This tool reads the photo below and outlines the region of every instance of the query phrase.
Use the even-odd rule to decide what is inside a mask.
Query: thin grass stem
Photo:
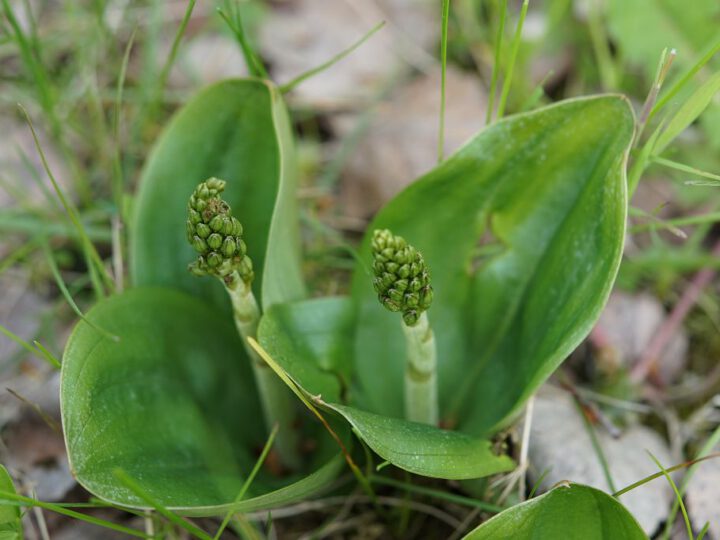
[[[685,75],[673,85],[667,93],[659,99],[648,115],[648,121],[670,101],[674,97],[678,94],[699,70],[708,63],[713,56],[720,50],[720,40],[709,49],[709,50]]]
[[[150,506],[170,522],[180,527],[192,535],[201,540],[212,540],[211,536],[190,522],[164,507],[161,503],[143,489],[138,482],[137,482],[121,469],[116,469],[114,472],[115,477],[124,485],[146,504]]]
[[[710,452],[720,441],[720,425],[714,431],[699,451],[696,459],[699,461],[707,457],[711,456]],[[680,500],[676,499],[666,521],[662,538],[667,540],[670,538],[672,530],[680,505]],[[680,488],[680,494],[684,494],[688,486],[698,467],[697,462],[689,466],[686,474],[682,480]]]
[[[243,54],[248,69],[253,76],[264,79],[269,79],[269,75],[264,65],[248,41],[243,25],[239,7],[236,5],[234,11],[234,18],[231,18],[229,12],[231,11],[230,2],[225,2],[228,13],[217,7],[217,12],[226,23],[235,36]]]
[[[115,342],[119,342],[121,338],[99,327],[91,321],[87,319],[75,302],[66,285],[63,280],[58,267],[51,250],[45,242],[42,246],[47,258],[49,267],[58,287],[65,298],[67,302],[79,318],[104,336]]]
[[[447,50],[448,28],[450,4],[450,0],[443,0],[442,8],[441,49],[441,91],[438,140],[438,163],[442,162],[444,158],[445,128],[446,89],[447,65]]]
[[[505,30],[505,25],[507,13],[507,0],[501,0],[500,5],[500,19],[494,43],[494,61],[492,69],[491,79],[487,106],[485,122],[487,126],[491,123],[497,89],[498,80],[500,71],[501,55],[501,51]]]
[[[693,539],[693,533],[692,528],[687,511],[683,502],[682,497],[677,487],[677,486],[668,472],[654,455],[649,450],[645,450],[655,463],[667,480],[675,494],[676,500],[679,504],[683,515],[689,539]]]
[[[255,478],[266,458],[272,446],[280,425],[275,424],[272,429],[266,443],[251,472],[244,482],[239,493],[235,498],[234,503],[239,503],[244,497],[247,491]],[[212,540],[218,540],[229,523],[234,513],[235,512],[231,509],[226,514],[218,530]]]
[[[522,30],[527,13],[529,4],[529,0],[524,0],[521,9],[520,16],[514,37],[511,46],[511,52],[507,68],[504,79],[497,112],[496,119],[501,119],[504,113],[508,95],[510,90],[512,81],[514,68],[518,53],[522,35]]]
[[[593,449],[597,457],[609,488],[613,493],[616,489],[609,466],[607,459],[598,439],[593,426],[587,417],[581,404],[575,396],[573,396],[573,400],[581,417],[586,430],[590,438]]]
[[[324,71],[349,55],[361,46],[373,36],[373,35],[386,25],[386,21],[381,21],[356,42],[349,47],[318,66],[307,71],[287,83],[283,84],[280,88],[281,93],[286,93],[292,90],[306,80]]]
[[[29,508],[38,507],[52,511],[52,512],[118,532],[130,536],[149,539],[150,537],[141,531],[127,527],[105,520],[77,512],[60,505],[45,502],[6,491],[0,491],[0,500],[3,502],[14,502]]]
[[[105,268],[99,255],[95,247],[89,239],[87,234],[82,224],[79,219],[77,211],[72,204],[65,196],[53,174],[49,166],[44,152],[41,146],[32,122],[26,110],[22,105],[17,104],[23,114],[30,128],[34,142],[39,154],[44,168],[49,177],[57,196],[70,220],[77,230],[83,250],[89,262],[88,266],[91,271],[94,265],[96,272],[101,276],[103,283],[111,289],[113,288],[113,283]],[[104,291],[102,287],[96,284],[96,294],[104,297]]]

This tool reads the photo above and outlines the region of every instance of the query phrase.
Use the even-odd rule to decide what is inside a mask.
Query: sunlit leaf
[[[548,539],[579,540],[646,540],[647,537],[633,517],[618,500],[600,490],[579,484],[569,484],[556,487],[547,493],[508,509],[490,519],[465,536],[463,540],[494,540],[502,538],[511,538],[515,540]]]
[[[465,479],[482,477],[512,469],[516,465],[509,457],[496,455],[489,441],[458,432],[443,430],[397,418],[377,415],[339,402],[344,381],[342,374],[349,360],[348,351],[352,351],[352,304],[348,298],[329,298],[273,306],[261,321],[259,332],[260,343],[280,367],[318,404],[329,408],[343,416],[370,447],[384,459],[408,471],[427,476],[455,479]],[[385,375],[378,371],[378,379]]]
[[[112,341],[85,322],[79,322],[69,340],[63,360],[61,396],[63,426],[72,470],[80,483],[92,493],[113,503],[138,507],[147,506],[114,475],[118,468],[138,483],[147,494],[167,508],[189,515],[223,515],[231,506],[258,457],[253,453],[264,445],[266,435],[250,368],[234,326],[213,307],[183,293],[160,288],[136,288],[97,304],[87,315],[89,320],[120,338],[119,342]],[[244,510],[267,508],[307,497],[333,479],[342,465],[337,446],[309,417],[307,435],[319,448],[307,456],[304,474],[277,477],[266,470],[251,484],[247,499],[231,507]]]
[[[352,291],[357,307],[354,354],[355,377],[354,404],[370,412],[397,417],[403,416],[404,341],[399,316],[380,307],[365,267],[370,262],[369,239],[374,229],[387,228],[404,237],[422,252],[428,264],[435,294],[428,316],[437,341],[441,419],[465,432],[482,435],[505,423],[589,332],[609,295],[621,258],[627,209],[625,163],[634,128],[633,116],[626,100],[616,95],[567,101],[494,124],[467,143],[461,150],[407,188],[381,210],[369,227],[360,253],[363,263],[356,267]]]

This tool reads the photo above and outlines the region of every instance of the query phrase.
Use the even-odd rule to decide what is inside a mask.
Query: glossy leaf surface
[[[633,517],[618,500],[599,490],[579,484],[561,485],[542,495],[506,510],[484,523],[463,538],[466,540],[493,540],[503,538],[511,538],[515,540],[549,540],[553,539],[574,540],[646,540],[647,537]]]
[[[619,266],[624,237],[626,208],[625,160],[633,134],[634,119],[627,101],[617,95],[567,101],[496,123],[473,138],[462,149],[403,191],[380,211],[368,230],[360,253],[363,263],[356,268],[352,291],[358,307],[355,331],[354,360],[356,379],[355,404],[369,412],[401,418],[404,359],[404,343],[399,316],[380,307],[366,269],[370,260],[369,239],[374,229],[388,228],[418,248],[427,260],[435,293],[428,315],[437,341],[441,418],[469,434],[486,434],[509,420],[528,396],[549,376],[589,332],[609,294]]]
[[[508,457],[495,455],[488,441],[457,432],[443,430],[401,419],[377,415],[357,408],[339,403],[342,391],[347,382],[346,371],[350,361],[349,353],[352,349],[352,304],[348,298],[327,298],[273,306],[266,314],[261,322],[258,333],[261,346],[315,402],[340,414],[349,422],[363,440],[382,458],[408,471],[427,476],[455,479],[476,478],[512,469],[516,464]],[[379,379],[384,373],[378,372]]]
[[[245,79],[224,81],[203,90],[177,113],[152,150],[141,177],[131,234],[131,273],[135,285],[158,285],[181,289],[229,310],[229,304],[221,285],[210,279],[198,279],[187,273],[187,266],[197,256],[185,238],[186,207],[188,198],[198,183],[212,176],[228,181],[224,196],[244,227],[244,238],[256,270],[255,293],[265,307],[273,303],[303,297],[304,287],[299,268],[298,232],[295,199],[296,170],[294,150],[287,113],[279,91],[268,81]]]
[[[71,467],[79,482],[95,495],[118,504],[143,507],[143,503],[114,476],[118,468],[137,481],[148,494],[163,505],[189,515],[222,515],[237,495],[265,440],[265,431],[250,368],[234,326],[217,310],[184,293],[158,288],[136,288],[97,304],[86,316],[94,325],[120,337],[117,343],[81,320],[68,341],[63,361],[61,395],[63,426]],[[309,476],[276,477],[263,471],[250,487],[248,496],[235,508],[246,511],[272,507],[308,496],[331,481],[343,464],[336,445],[318,428],[316,443],[320,447],[308,459]]]

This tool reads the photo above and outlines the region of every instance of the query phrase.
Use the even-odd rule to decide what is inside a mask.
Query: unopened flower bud
[[[198,185],[188,201],[188,218],[186,224],[186,231],[189,242],[199,254],[198,259],[189,266],[189,271],[195,275],[212,274],[223,278],[237,271],[243,281],[250,283],[254,276],[251,259],[246,255],[246,245],[241,237],[243,230],[242,225],[232,214],[229,204],[219,197],[225,188],[226,183],[222,180],[211,178]]]
[[[389,230],[376,230],[371,241],[371,247],[373,255],[373,269],[375,276],[373,284],[379,300],[389,311],[403,311],[403,319],[407,325],[412,326],[416,324],[421,313],[429,308],[433,297],[432,289],[426,264],[421,254],[401,237],[393,235]]]

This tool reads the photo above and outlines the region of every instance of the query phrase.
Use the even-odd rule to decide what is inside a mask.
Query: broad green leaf
[[[260,344],[272,358],[313,401],[342,415],[370,447],[384,459],[408,471],[427,476],[455,479],[466,479],[482,477],[512,469],[516,465],[509,457],[495,455],[488,441],[457,432],[443,430],[397,418],[380,416],[339,402],[345,381],[344,373],[349,362],[349,355],[352,349],[352,302],[346,298],[327,298],[273,306],[262,319],[258,332]],[[384,373],[378,372],[379,379]]]
[[[689,96],[678,110],[671,118],[660,134],[656,142],[653,147],[653,153],[657,155],[661,154],[666,147],[683,131],[699,117],[711,102],[720,89],[720,71],[712,76]]]
[[[464,537],[464,540],[494,540],[504,538],[511,538],[515,540],[543,540],[547,539],[580,540],[648,540],[646,536],[635,519],[617,499],[597,489],[578,484],[561,485],[542,495],[503,511],[481,525]]]
[[[372,413],[402,417],[404,340],[399,316],[380,307],[365,266],[370,263],[369,240],[374,229],[389,228],[420,249],[428,264],[435,293],[428,315],[438,346],[438,369],[441,418],[465,432],[481,436],[509,421],[527,399],[590,331],[609,295],[622,255],[627,204],[625,164],[634,129],[632,110],[621,96],[601,96],[567,101],[530,113],[511,117],[484,130],[451,157],[403,191],[380,211],[366,233],[351,289],[357,305],[354,352],[355,378],[354,405]]]
[[[336,444],[310,420],[308,436],[317,440],[318,450],[307,457],[307,476],[276,477],[263,471],[251,485],[246,499],[231,506],[256,460],[255,451],[263,446],[266,437],[251,371],[234,326],[214,308],[184,293],[162,288],[136,288],[101,302],[86,315],[96,326],[119,337],[116,343],[85,322],[79,322],[68,341],[63,360],[61,394],[63,426],[72,471],[83,486],[104,500],[127,506],[144,507],[143,502],[118,480],[114,473],[118,468],[140,484],[147,494],[167,508],[189,515],[222,515],[231,507],[244,510],[268,508],[307,497],[333,479],[342,465]]]
[[[186,206],[188,198],[198,183],[214,175],[228,181],[225,197],[244,226],[244,236],[256,270],[255,292],[263,306],[304,296],[304,287],[300,272],[297,215],[295,203],[296,169],[294,148],[286,109],[279,91],[268,81],[246,79],[223,81],[202,91],[176,114],[154,147],[142,173],[132,227],[130,244],[131,272],[135,285],[158,285],[181,289],[229,310],[227,295],[220,284],[211,279],[198,279],[187,273],[187,266],[196,256],[185,237]]]
[[[347,419],[359,435],[378,455],[395,465],[410,472],[424,476],[448,479],[470,479],[479,478],[511,470],[516,467],[511,457],[494,454],[489,441],[454,431],[449,431],[414,422],[367,412],[357,408],[336,404],[327,405]]]
[[[0,505],[0,539],[5,540],[22,540],[23,536],[23,529],[21,517],[21,507],[15,504],[9,504],[5,503]],[[4,466],[0,465],[0,492],[15,494],[16,492],[12,479]]]

